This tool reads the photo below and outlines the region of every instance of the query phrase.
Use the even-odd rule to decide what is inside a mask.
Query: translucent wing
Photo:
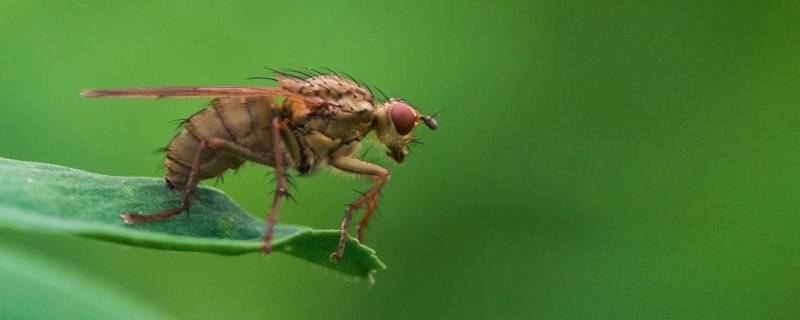
[[[302,95],[278,88],[238,86],[212,86],[208,87],[163,87],[141,88],[99,89],[88,89],[81,92],[81,97],[94,98],[116,97],[121,98],[141,98],[148,99],[171,98],[179,98],[236,97],[269,96],[282,96],[294,100],[298,100],[315,104],[322,103],[321,99],[316,97]]]

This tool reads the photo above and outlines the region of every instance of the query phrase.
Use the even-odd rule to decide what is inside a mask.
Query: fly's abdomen
[[[273,114],[273,101],[266,97],[249,97],[247,98],[219,98],[214,100],[211,106],[193,115],[187,119],[181,132],[176,135],[167,147],[165,163],[167,184],[172,188],[183,189],[188,181],[196,153],[202,141],[212,138],[218,138],[234,142],[256,152],[267,156],[272,160],[272,149],[270,125]],[[212,149],[207,149],[200,155],[199,180],[203,180],[221,175],[225,170],[237,168],[243,164],[245,160],[222,150]]]

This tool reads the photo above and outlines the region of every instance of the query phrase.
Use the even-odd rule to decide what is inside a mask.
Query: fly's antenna
[[[422,114],[421,119],[429,129],[434,130],[438,129],[438,122],[436,119],[440,111],[436,111],[434,114],[430,115],[423,115]]]

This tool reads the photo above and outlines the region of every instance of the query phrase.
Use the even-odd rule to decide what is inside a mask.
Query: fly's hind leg
[[[199,145],[193,160],[190,174],[180,206],[154,214],[147,214],[125,213],[121,215],[124,221],[129,224],[137,222],[152,222],[164,219],[180,213],[189,209],[192,197],[198,183],[202,154],[207,148],[218,149],[224,151],[241,158],[268,166],[275,166],[278,185],[273,202],[272,208],[267,218],[267,228],[264,238],[264,251],[268,254],[271,250],[271,240],[282,198],[289,195],[286,189],[286,182],[284,160],[282,156],[277,156],[273,159],[254,152],[248,148],[231,141],[219,138],[211,138],[202,141]],[[273,129],[273,142],[275,155],[281,155],[281,138],[278,118],[274,117],[272,125]]]
[[[268,166],[274,166],[276,173],[276,180],[277,184],[275,193],[270,211],[267,216],[267,227],[263,239],[263,250],[265,254],[269,254],[272,249],[271,242],[283,198],[290,196],[287,189],[286,172],[287,168],[284,162],[283,151],[281,146],[283,139],[295,138],[289,132],[282,127],[278,117],[273,117],[271,125],[272,133],[272,139],[274,159],[254,152],[248,148],[231,141],[217,138],[208,139],[207,143],[208,147],[222,150],[241,158]],[[294,154],[293,143],[287,142],[290,155]]]
[[[121,217],[126,224],[131,224],[139,222],[154,222],[171,217],[189,209],[191,204],[191,200],[197,186],[200,166],[203,152],[210,147],[208,139],[200,142],[196,151],[192,162],[190,174],[183,195],[180,206],[157,213],[151,214],[125,213],[121,214]]]
[[[380,191],[389,180],[389,170],[371,163],[348,157],[336,157],[331,160],[331,165],[341,170],[362,175],[366,175],[374,180],[374,185],[350,204],[346,207],[341,228],[341,233],[339,242],[336,251],[330,255],[330,259],[334,262],[338,262],[342,258],[347,241],[349,237],[349,227],[352,217],[353,211],[366,207],[367,211],[359,226],[359,238],[363,239],[363,229],[366,225],[376,206],[376,201]]]

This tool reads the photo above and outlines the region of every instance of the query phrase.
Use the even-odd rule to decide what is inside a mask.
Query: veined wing
[[[94,98],[104,98],[108,97],[125,98],[137,98],[150,99],[171,98],[236,97],[269,96],[281,96],[291,99],[295,99],[314,104],[322,103],[320,98],[302,95],[278,88],[242,86],[210,86],[208,87],[160,87],[138,88],[100,89],[86,89],[81,92],[81,97]]]

